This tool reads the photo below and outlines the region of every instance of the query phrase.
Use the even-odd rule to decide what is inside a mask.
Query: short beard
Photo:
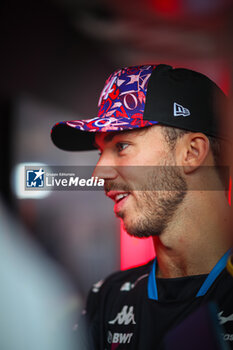
[[[187,184],[182,175],[179,167],[163,166],[159,167],[160,171],[159,176],[152,173],[147,180],[147,187],[151,189],[162,188],[162,190],[158,190],[156,191],[150,190],[138,192],[138,208],[140,212],[138,217],[128,223],[124,223],[124,212],[118,214],[122,219],[125,229],[129,235],[140,238],[146,238],[152,236],[159,236],[167,227],[181,203],[182,203],[187,193]]]

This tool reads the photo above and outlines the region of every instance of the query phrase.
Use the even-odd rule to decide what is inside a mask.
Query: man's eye
[[[127,148],[129,144],[127,143],[122,143],[120,142],[116,144],[116,145],[118,152],[120,152]]]

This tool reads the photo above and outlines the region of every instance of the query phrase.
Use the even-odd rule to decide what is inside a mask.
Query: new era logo
[[[185,117],[190,115],[190,111],[186,108],[179,104],[175,102],[174,102],[173,106],[174,116],[183,116]]]

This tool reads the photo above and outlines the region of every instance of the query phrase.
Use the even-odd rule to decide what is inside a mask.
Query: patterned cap
[[[159,64],[161,65],[149,65],[130,67],[124,68],[113,73],[106,82],[100,96],[98,105],[99,109],[98,116],[94,118],[90,119],[67,121],[58,123],[53,127],[51,136],[54,143],[57,147],[66,150],[86,150],[93,149],[94,133],[99,132],[119,131],[151,126],[157,124],[167,125],[192,131],[199,131],[213,136],[224,137],[220,132],[217,121],[219,118],[219,101],[225,99],[225,95],[218,86],[203,74],[186,69],[180,68],[173,69],[170,65]]]

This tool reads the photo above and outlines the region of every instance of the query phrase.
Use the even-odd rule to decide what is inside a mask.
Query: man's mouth
[[[111,198],[111,199],[115,201],[115,203],[119,203],[121,201],[126,197],[128,197],[130,193],[128,192],[111,191],[110,191],[106,193],[107,196]]]
[[[129,194],[130,193],[126,193],[117,195],[116,194],[115,201],[117,203],[123,199],[124,198],[128,196]]]

